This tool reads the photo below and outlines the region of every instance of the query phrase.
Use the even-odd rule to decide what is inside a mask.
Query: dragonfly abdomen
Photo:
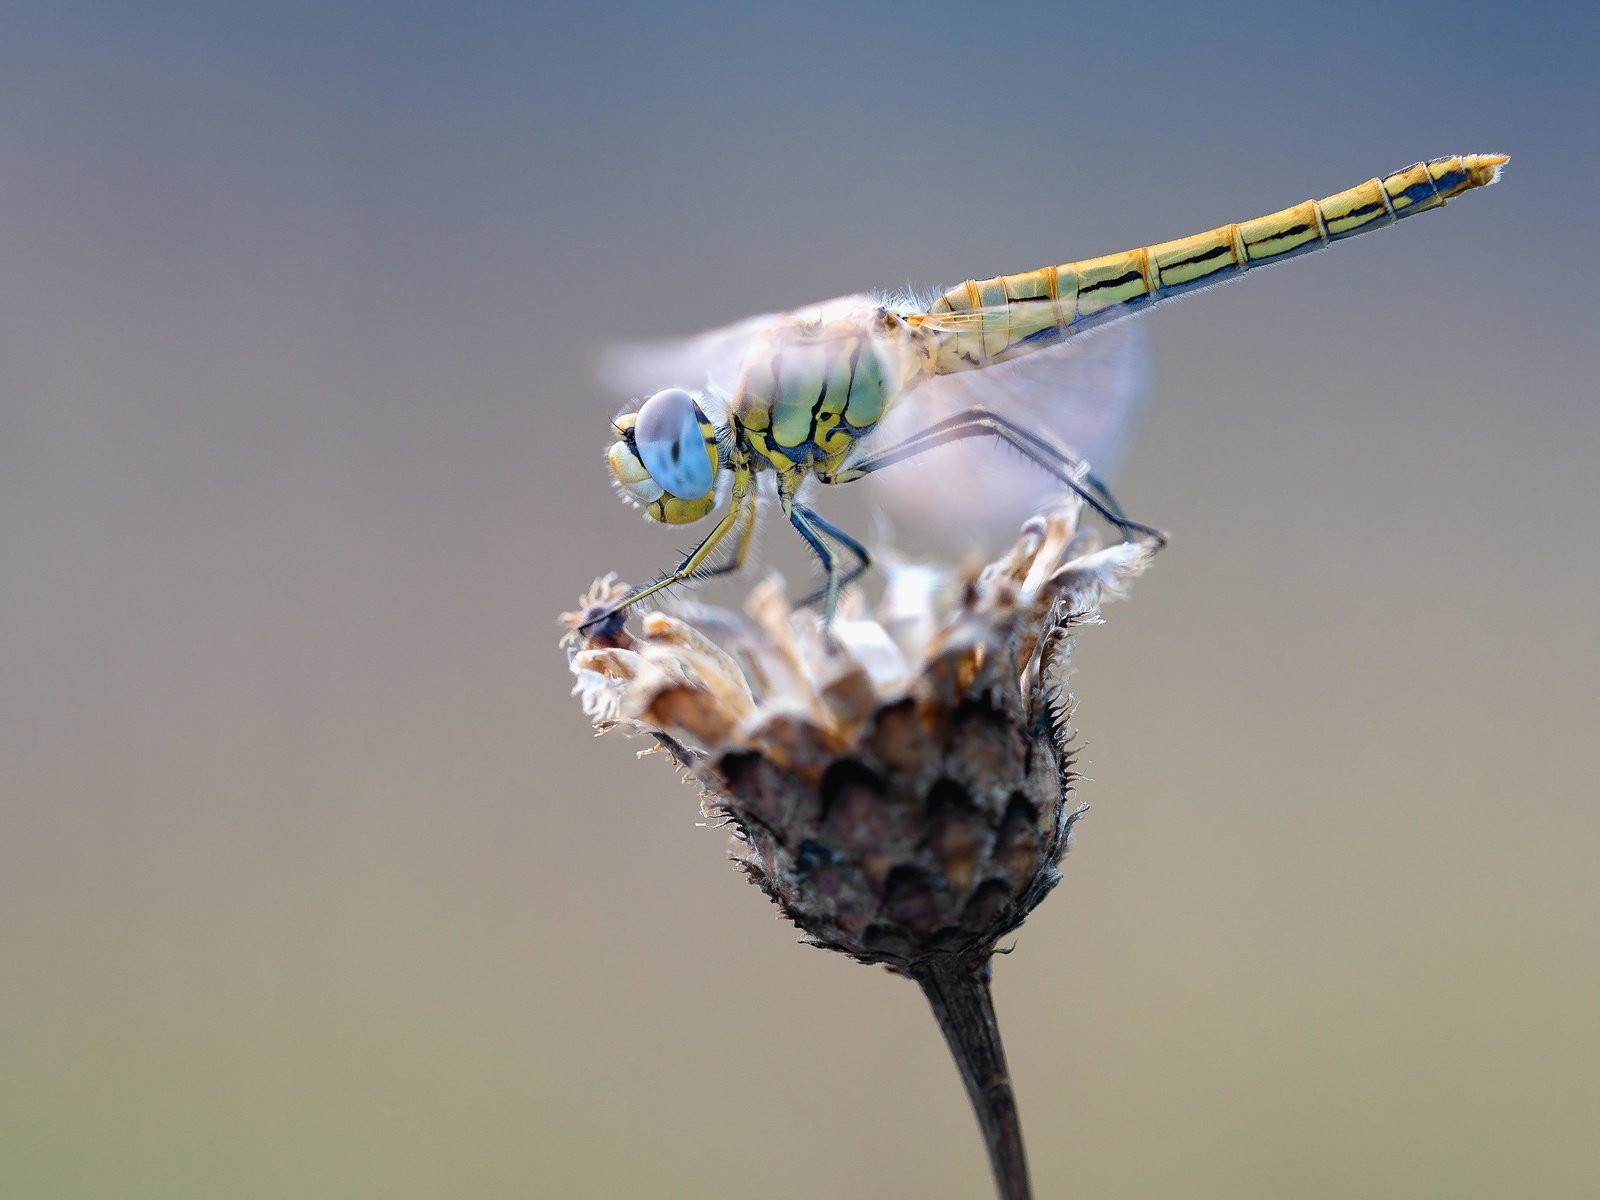
[[[1010,359],[1169,298],[1222,282],[1256,267],[1274,263],[1438,207],[1462,192],[1494,182],[1505,156],[1468,154],[1419,163],[1320,200],[1310,200],[1275,213],[1183,238],[1105,256],[957,285],[928,308],[928,317],[984,310],[983,320],[942,335],[932,368],[936,374],[971,369]]]

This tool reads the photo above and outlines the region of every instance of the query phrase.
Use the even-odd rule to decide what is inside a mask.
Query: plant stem
[[[911,975],[923,989],[944,1034],[969,1095],[987,1147],[999,1200],[1032,1200],[1019,1117],[991,997],[989,957],[974,961],[956,955],[911,970]]]

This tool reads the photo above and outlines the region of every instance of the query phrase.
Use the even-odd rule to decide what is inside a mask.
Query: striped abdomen
[[[1310,200],[1267,216],[1127,252],[959,285],[944,293],[926,312],[937,345],[931,369],[940,374],[984,366],[1057,342],[1081,330],[1172,297],[1230,279],[1254,267],[1274,263],[1433,208],[1470,189],[1493,183],[1506,156],[1469,154],[1420,163],[1320,200]],[[983,315],[964,322],[959,314],[979,312]]]

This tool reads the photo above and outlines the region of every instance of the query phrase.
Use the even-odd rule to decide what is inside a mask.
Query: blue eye
[[[692,396],[682,389],[667,389],[650,396],[640,409],[634,430],[638,456],[651,477],[668,493],[682,499],[701,499],[713,489],[715,462],[701,431],[699,410]]]

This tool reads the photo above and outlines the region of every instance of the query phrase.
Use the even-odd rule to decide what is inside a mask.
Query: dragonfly
[[[1157,550],[1168,540],[1158,528],[1130,518],[1080,448],[1098,437],[1094,425],[1116,424],[1115,404],[1083,386],[1086,346],[1116,342],[1077,338],[1166,301],[1436,208],[1466,191],[1495,183],[1508,157],[1471,153],[1420,162],[1338,193],[1198,234],[1114,254],[958,284],[927,304],[865,293],[748,319],[692,339],[630,356],[628,373],[664,385],[614,421],[608,464],[619,491],[655,522],[676,526],[697,522],[725,506],[714,526],[673,569],[628,592],[584,625],[603,623],[670,587],[738,570],[749,557],[764,489],[821,564],[825,583],[800,604],[822,604],[824,622],[832,621],[840,592],[867,571],[872,557],[861,541],[820,515],[800,494],[811,479],[827,487],[859,481],[943,447],[976,439],[1009,447],[1063,493],[1072,492],[1125,540],[1146,539]],[[1008,400],[1029,391],[1057,396],[1060,410],[1042,420],[1020,419]],[[930,413],[927,423],[911,432],[890,414]],[[756,486],[770,473],[776,488]],[[884,441],[886,425],[901,432]]]

